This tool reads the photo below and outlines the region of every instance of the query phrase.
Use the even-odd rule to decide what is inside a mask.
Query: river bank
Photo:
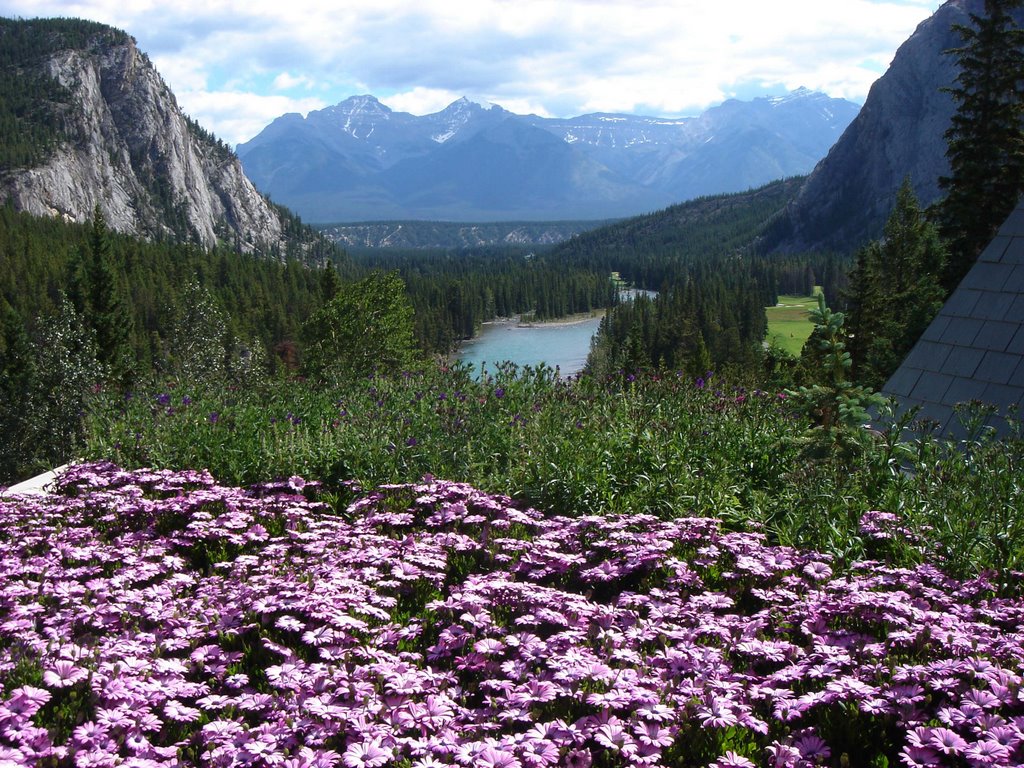
[[[509,360],[519,366],[544,364],[558,369],[562,375],[573,375],[583,370],[589,353],[591,340],[605,314],[605,309],[556,319],[536,321],[520,316],[498,319],[484,323],[474,338],[463,342],[452,358],[480,369]]]

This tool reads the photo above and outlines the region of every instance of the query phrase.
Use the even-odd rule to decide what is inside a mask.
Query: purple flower
[[[164,706],[164,713],[169,720],[184,722],[192,722],[198,720],[200,716],[200,711],[195,708],[187,706],[176,700],[170,699]]]
[[[824,563],[819,561],[814,561],[807,564],[803,569],[803,573],[809,578],[814,581],[824,581],[832,577],[832,571],[830,567]]]
[[[473,765],[482,768],[521,768],[521,764],[514,754],[505,750],[488,746],[476,754],[473,760]]]
[[[792,746],[775,742],[766,749],[773,759],[770,764],[772,768],[793,768],[801,761],[801,755],[798,749]]]
[[[376,768],[383,765],[391,760],[392,756],[391,752],[382,748],[380,738],[375,738],[365,742],[355,742],[349,745],[341,759],[348,768]]]
[[[698,728],[737,728],[764,736],[766,766],[788,768],[827,761],[830,749],[811,727],[837,705],[904,725],[902,763],[907,768],[957,762],[974,767],[1021,761],[1019,597],[994,598],[989,578],[953,581],[932,565],[896,569],[879,562],[852,563],[833,579],[825,555],[771,545],[761,533],[727,533],[711,518],[661,519],[650,513],[549,516],[466,485],[432,478],[365,491],[349,484],[357,499],[340,515],[296,492],[310,488],[299,476],[246,489],[219,486],[208,473],[121,469],[108,463],[72,466],[52,497],[0,501],[0,677],[24,662],[43,672],[46,689],[23,686],[0,694],[0,761],[100,764],[119,758],[140,766],[168,762],[185,741],[201,746],[204,765],[271,764],[291,768],[380,768],[392,763],[428,768],[446,765],[535,768],[593,762],[640,766],[667,763],[666,748],[687,749]],[[88,683],[89,705],[56,744],[49,702],[79,700]],[[727,751],[712,765],[748,767],[752,759]]]
[[[12,690],[9,700],[0,706],[0,726],[8,719],[26,719],[34,716],[39,709],[51,699],[51,695],[49,691],[31,686],[23,686]]]
[[[739,722],[738,719],[731,709],[728,702],[713,696],[708,704],[698,708],[698,715],[701,719],[702,723],[705,728],[727,728],[735,725]]]
[[[726,753],[716,761],[715,765],[721,768],[756,768],[756,764],[752,761],[732,751],[726,751]]]
[[[926,768],[940,764],[940,759],[935,751],[927,747],[911,746],[907,745],[901,753],[901,761],[909,768]]]
[[[962,754],[967,746],[967,742],[952,730],[942,727],[937,727],[932,729],[928,740],[928,744],[944,754]]]
[[[1011,756],[1011,751],[1005,746],[989,740],[982,740],[969,745],[964,751],[964,757],[974,766],[985,766],[997,763],[1003,766]]]
[[[795,740],[794,745],[799,751],[803,758],[811,760],[818,758],[828,758],[831,753],[830,749],[824,740],[815,734],[811,733],[802,736]]]
[[[44,671],[43,678],[45,684],[51,687],[58,688],[70,687],[79,681],[85,679],[88,675],[87,671],[77,666],[73,662],[66,660],[57,660],[51,668]]]

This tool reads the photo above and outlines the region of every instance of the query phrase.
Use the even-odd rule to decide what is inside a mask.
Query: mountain
[[[404,249],[425,248],[462,249],[489,246],[536,246],[551,245],[568,240],[582,233],[610,223],[604,220],[467,223],[409,220],[410,221],[372,222],[327,225],[320,228],[323,234],[346,249],[375,248],[400,248]]]
[[[481,105],[462,98],[438,113],[420,117],[393,111],[370,95],[357,96],[309,115],[285,114],[237,149],[247,174],[261,191],[312,221],[333,223],[366,220],[439,219],[462,221],[552,220],[617,218],[655,210],[695,196],[745,190],[778,178],[809,172],[856,115],[857,105],[800,88],[785,97],[727,101],[698,117],[674,119],[599,113],[564,119],[517,115],[495,105]]]
[[[66,19],[0,20],[0,177],[0,199],[21,211],[73,221],[87,221],[98,204],[112,229],[153,239],[171,238],[194,241],[208,247],[223,239],[244,252],[269,252],[284,248],[296,232],[294,217],[278,209],[260,194],[244,174],[237,155],[181,112],[172,93],[132,38],[124,32],[93,22]]]
[[[970,25],[969,13],[984,15],[984,0],[949,0],[926,19],[897,51],[887,72],[873,85],[862,109],[824,159],[817,165],[766,245],[779,252],[814,251],[854,252],[868,240],[879,238],[903,179],[908,175],[919,201],[925,206],[940,198],[938,178],[949,173],[944,134],[956,109],[952,97],[941,89],[953,85],[958,72],[954,58],[944,52],[962,43],[953,25]],[[1024,24],[1024,9],[1013,12],[1019,24]]]

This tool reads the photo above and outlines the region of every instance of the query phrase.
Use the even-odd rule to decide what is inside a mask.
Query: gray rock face
[[[939,177],[949,173],[944,134],[956,108],[951,96],[942,89],[953,85],[958,72],[954,58],[944,52],[962,43],[953,25],[970,25],[969,13],[984,13],[984,0],[949,0],[924,22],[898,50],[887,72],[872,87],[860,113],[809,177],[789,210],[787,226],[782,227],[772,250],[785,252],[814,251],[853,252],[869,240],[879,238],[903,179],[909,175],[916,196],[924,207],[940,198]],[[1017,22],[1024,22],[1024,12],[1016,11]]]
[[[59,216],[70,221],[87,221],[98,203],[112,229],[149,238],[168,236],[194,240],[209,248],[220,238],[247,252],[267,251],[283,244],[281,217],[245,176],[235,154],[193,124],[181,112],[172,93],[145,56],[131,42],[57,51],[43,65],[46,74],[64,85],[73,94],[71,140],[63,144],[43,165],[28,169],[6,169],[0,173],[0,197],[10,200],[16,209],[43,216]]]

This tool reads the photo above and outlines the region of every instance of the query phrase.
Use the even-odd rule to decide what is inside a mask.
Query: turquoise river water
[[[521,366],[545,364],[558,368],[561,376],[569,376],[579,372],[584,367],[590,348],[591,340],[601,321],[601,315],[573,323],[557,323],[522,326],[513,320],[483,324],[478,337],[463,343],[457,356],[460,361],[471,365],[479,372],[483,365],[492,371],[498,362],[509,361]]]

